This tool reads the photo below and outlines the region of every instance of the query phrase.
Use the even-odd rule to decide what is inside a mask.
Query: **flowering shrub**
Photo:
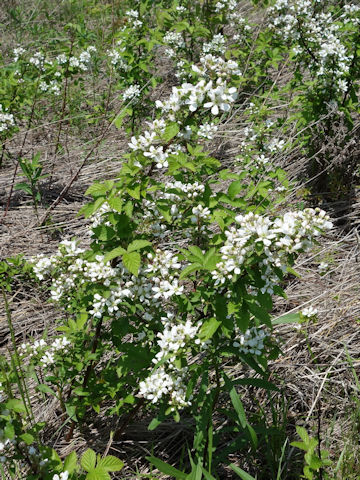
[[[93,184],[87,191],[95,200],[82,210],[90,220],[91,249],[87,250],[80,247],[76,240],[61,242],[57,255],[32,259],[35,276],[41,281],[51,278],[51,297],[65,309],[70,320],[59,328],[67,335],[55,340],[49,348],[44,342],[21,347],[47,373],[47,385],[68,392],[65,408],[78,421],[83,421],[88,405],[98,412],[105,397],[114,400],[110,412],[121,414],[140,402],[163,415],[172,415],[177,419],[185,407],[196,417],[200,408],[198,390],[206,387],[215,408],[215,398],[223,391],[232,391],[233,383],[222,375],[221,366],[224,361],[243,361],[267,380],[267,360],[277,355],[279,350],[271,333],[272,294],[282,295],[281,282],[298,254],[311,248],[317,236],[332,226],[326,214],[318,208],[287,212],[280,216],[267,215],[246,197],[248,190],[243,174],[222,170],[218,161],[204,152],[198,132],[215,122],[219,114],[226,114],[236,100],[238,78],[224,60],[218,63],[222,77],[215,78],[219,69],[199,71],[196,67],[193,82],[174,87],[168,100],[156,101],[158,116],[141,135],[131,137],[130,152],[117,180]],[[215,382],[208,377],[212,369],[217,372]],[[232,179],[227,188],[223,188],[223,179]],[[275,186],[268,181],[269,191]],[[200,453],[204,446],[197,446]]]

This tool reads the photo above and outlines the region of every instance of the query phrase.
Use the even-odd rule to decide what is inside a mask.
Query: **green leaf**
[[[202,472],[206,480],[216,480],[215,477],[214,477],[202,467]]]
[[[259,320],[266,325],[270,327],[271,327],[271,322],[269,313],[263,308],[262,308],[254,302],[252,301],[247,301],[247,304],[250,311],[254,316],[257,320]]]
[[[141,186],[139,185],[137,185],[133,188],[127,188],[127,191],[131,197],[137,200],[140,200],[140,190]]]
[[[168,475],[173,478],[182,480],[186,480],[187,476],[187,474],[171,466],[159,459],[155,457],[146,457],[147,460],[153,465],[161,472]]]
[[[109,184],[96,182],[93,184],[86,190],[85,195],[90,195],[94,197],[103,196],[105,196],[107,192],[109,189]]]
[[[299,278],[302,276],[292,268],[288,266],[287,268],[287,272],[297,277],[298,278]]]
[[[302,450],[307,451],[308,449],[308,445],[303,442],[293,441],[295,442],[291,442],[291,446],[293,446]]]
[[[17,399],[10,399],[6,404],[6,408],[17,413],[26,413],[26,409],[24,404],[21,400]]]
[[[148,430],[151,431],[155,430],[162,422],[162,421],[164,421],[159,418],[155,417],[156,418],[153,418],[148,426]]]
[[[300,313],[290,313],[283,315],[271,321],[272,325],[276,325],[292,323],[301,323]]]
[[[87,474],[86,479],[87,480],[111,480],[111,478],[107,471],[102,468],[98,467],[96,467],[96,468],[92,470]]]
[[[248,423],[246,417],[245,411],[242,403],[239,396],[236,391],[234,387],[232,387],[230,391],[230,397],[235,410],[238,416],[241,426],[245,429]]]
[[[305,455],[305,459],[311,469],[315,470],[319,470],[322,466],[322,462],[320,458],[316,455],[309,452],[306,454]]]
[[[296,430],[298,434],[305,444],[308,445],[310,444],[310,438],[305,428],[298,426],[296,426]]]
[[[123,468],[124,464],[121,460],[114,456],[110,455],[108,455],[100,460],[96,466],[100,467],[109,472],[114,472],[119,471]]]
[[[258,439],[255,431],[253,427],[248,423],[247,424],[247,429],[249,433],[253,447],[256,451],[258,444]]]
[[[256,480],[254,477],[244,471],[240,468],[233,464],[230,464],[231,469],[243,480]]]
[[[107,200],[108,203],[111,208],[119,213],[121,213],[123,205],[123,204],[122,200],[118,197],[114,197]]]
[[[216,294],[215,297],[215,307],[216,317],[219,322],[223,323],[225,320],[228,312],[227,309],[227,301],[224,295]]]
[[[166,142],[168,142],[178,134],[179,130],[179,126],[177,123],[173,122],[166,126],[165,130],[162,136],[163,140]]]
[[[93,229],[94,233],[99,240],[103,241],[107,241],[111,240],[114,236],[115,234],[114,229],[110,227],[105,225],[99,225]]]
[[[212,317],[209,319],[205,320],[199,332],[199,338],[204,341],[205,341],[211,338],[215,333],[221,324],[222,323],[215,318],[216,317]]]
[[[81,458],[81,462],[80,463],[82,467],[85,471],[89,472],[95,468],[96,460],[96,453],[91,449],[87,449],[84,453]]]
[[[141,258],[139,253],[135,252],[130,252],[132,253],[125,253],[122,258],[123,263],[125,267],[128,271],[136,276],[138,275],[139,268],[141,263]]]
[[[231,183],[228,189],[228,196],[229,196],[232,201],[239,192],[244,188],[244,182],[239,180],[238,180]]]
[[[127,253],[125,249],[121,247],[117,247],[109,252],[104,256],[104,263],[105,263],[117,257],[119,257]]]
[[[150,241],[140,239],[139,240],[135,240],[129,244],[129,245],[127,248],[127,252],[130,252],[128,253],[135,251],[145,248],[149,246],[151,247],[152,245]]]
[[[202,251],[199,247],[195,246],[189,246],[189,251],[197,258],[201,261],[202,264],[204,257],[204,255]]]
[[[35,440],[34,436],[28,433],[23,433],[25,434],[20,435],[20,437],[26,444],[27,445],[31,445]],[[11,439],[8,435],[6,436]]]
[[[77,422],[76,412],[76,408],[75,405],[69,405],[67,402],[65,405],[66,412],[70,418],[76,422]]]
[[[187,266],[182,270],[180,276],[179,275],[179,280],[181,280],[186,277],[191,273],[201,268],[201,265],[199,263],[195,263]]]
[[[216,265],[219,261],[219,256],[215,254],[216,250],[214,246],[205,254],[204,258],[203,263],[204,268],[211,271],[215,269]]]
[[[32,191],[31,187],[27,183],[23,182],[15,185],[14,189],[17,190],[21,190],[31,195],[32,195]]]
[[[73,451],[65,458],[64,463],[64,471],[68,471],[70,475],[72,473],[73,473],[76,467],[77,463],[77,455],[75,451]]]
[[[56,394],[53,389],[52,389],[47,385],[43,384],[39,384],[36,388],[37,388],[37,390],[41,392],[50,394],[56,396]]]

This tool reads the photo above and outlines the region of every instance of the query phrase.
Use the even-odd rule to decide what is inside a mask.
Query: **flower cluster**
[[[129,66],[124,58],[122,54],[125,50],[124,46],[123,48],[114,48],[108,51],[107,53],[110,60],[111,65],[117,69],[120,70],[124,71],[128,71],[130,67]]]
[[[192,65],[192,70],[202,76],[208,78],[227,78],[233,76],[240,76],[241,72],[237,63],[233,60],[225,60],[221,57],[212,55],[210,53],[200,58],[200,66],[196,65]]]
[[[246,330],[244,334],[240,334],[237,340],[233,344],[233,346],[239,348],[239,351],[246,354],[251,354],[259,356],[262,354],[265,347],[264,342],[268,335],[263,328],[252,327],[252,328]]]
[[[206,123],[199,126],[198,135],[200,137],[204,138],[208,140],[212,140],[214,138],[214,134],[218,131],[218,126],[216,125],[212,122],[213,123]]]
[[[240,13],[237,11],[239,10],[238,3],[236,0],[220,0],[222,1],[218,1],[215,5],[215,12],[217,13],[221,13],[221,14],[225,13],[227,18],[231,23],[235,23],[241,19]]]
[[[63,471],[65,472],[60,473],[60,476],[59,474],[55,474],[52,479],[53,480],[68,480],[69,476],[69,472],[67,471]]]
[[[198,326],[192,324],[191,320],[187,320],[185,324],[181,323],[174,323],[173,317],[169,320],[165,317],[164,330],[157,334],[157,344],[160,348],[160,350],[156,355],[153,361],[155,364],[166,357],[168,362],[169,363],[173,363],[176,357],[177,353],[194,339],[198,331]],[[196,338],[195,343],[199,345],[200,340]]]
[[[286,0],[279,0],[269,9],[273,17],[271,25],[285,40],[292,43],[294,54],[305,58],[310,68],[325,85],[330,82],[336,84],[338,89],[344,93],[347,89],[347,79],[353,56],[347,43],[348,28],[344,29],[340,28],[339,22],[346,24],[352,23],[355,27],[360,24],[359,9],[356,5],[346,5],[342,13],[327,11],[321,11],[318,1],[314,2],[307,0],[294,1]]]
[[[218,35],[214,35],[214,36],[210,42],[206,43],[203,44],[202,51],[205,54],[224,54],[226,49],[226,44],[225,37],[221,34],[216,34]]]
[[[15,126],[15,122],[13,114],[7,113],[7,112],[0,103],[0,133],[5,132],[10,129],[10,128]]]
[[[141,90],[140,86],[136,84],[135,84],[133,85],[132,85],[125,90],[122,95],[123,101],[133,100],[134,99],[140,96]]]
[[[88,70],[91,63],[92,58],[91,55],[96,52],[96,47],[92,46],[88,46],[86,50],[80,53],[79,57],[73,56],[72,55],[69,59],[69,66],[73,68],[77,68],[82,71],[86,71]]]
[[[169,404],[172,405],[172,409],[184,407],[191,405],[191,400],[186,400],[186,386],[184,374],[184,370],[167,373],[163,367],[158,367],[152,374],[139,384],[139,396],[143,397],[155,404],[159,402],[164,397],[169,397]]]
[[[139,19],[139,12],[135,10],[128,10],[130,11],[126,11],[125,14],[128,18],[128,20],[131,26],[135,28],[137,27],[141,27],[143,24],[144,23],[140,20]]]
[[[23,47],[17,47],[13,49],[14,58],[13,56],[14,63],[15,61],[16,63],[19,59],[26,51]]]
[[[169,31],[163,38],[163,42],[170,47],[165,50],[165,52],[166,56],[171,57],[175,56],[176,52],[177,51],[181,49],[185,48],[185,43],[182,34],[178,32]]]
[[[220,248],[222,258],[213,274],[216,284],[223,283],[228,279],[232,279],[234,275],[240,275],[246,267],[246,260],[256,252],[259,252],[258,247],[263,251],[262,270],[262,276],[267,293],[273,293],[271,288],[273,272],[273,267],[286,269],[288,255],[308,250],[313,244],[313,239],[326,230],[332,228],[332,224],[325,212],[319,209],[304,209],[306,210],[285,213],[282,217],[272,220],[268,217],[255,214],[251,212],[245,215],[240,215],[235,218],[240,227],[233,226],[225,232],[227,239],[224,246]]]
[[[54,340],[49,346],[44,339],[36,340],[32,343],[23,343],[20,348],[22,353],[28,358],[39,357],[39,363],[43,366],[47,367],[55,363],[55,354],[62,352],[66,352],[66,351],[71,343],[66,337],[59,337]]]
[[[41,81],[39,85],[39,89],[43,92],[50,92],[56,95],[60,95],[61,89],[57,81],[55,80],[51,80],[50,83],[46,83],[45,81]]]

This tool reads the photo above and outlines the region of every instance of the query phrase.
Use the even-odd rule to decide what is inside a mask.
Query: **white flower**
[[[304,308],[301,312],[304,317],[310,319],[314,317],[318,314],[318,310],[315,308],[311,306],[310,307]]]
[[[17,62],[20,56],[26,52],[26,50],[25,49],[21,47],[17,47],[16,49],[15,47],[13,51],[14,55],[14,62]]]
[[[211,101],[205,103],[204,106],[206,108],[211,108],[211,113],[214,115],[218,115],[220,110],[226,112],[230,110],[230,104],[236,100],[237,96],[237,88],[233,87],[228,88],[225,83],[221,84],[220,82],[217,87],[208,91],[207,94]]]
[[[124,101],[129,100],[136,98],[140,96],[141,90],[140,86],[136,84],[134,84],[127,88],[123,93],[122,97]]]
[[[325,262],[321,262],[318,267],[319,272],[322,273],[326,272],[329,267],[329,265]]]
[[[52,480],[68,480],[69,474],[68,470],[63,472],[59,474],[61,475],[56,474],[54,475]]]
[[[213,139],[215,133],[218,129],[218,126],[213,123],[205,123],[205,124],[199,126],[198,134],[199,136],[210,140]]]

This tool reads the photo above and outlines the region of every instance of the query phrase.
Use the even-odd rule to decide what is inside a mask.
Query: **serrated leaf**
[[[308,450],[308,446],[303,442],[294,441],[293,443],[292,441],[290,445],[300,449],[306,451]]]
[[[65,458],[64,463],[64,470],[68,471],[70,474],[73,473],[76,467],[77,463],[77,455],[75,451],[73,451]]]
[[[269,327],[271,327],[271,322],[269,313],[254,302],[247,302],[248,307],[251,313],[254,315],[257,320],[259,320]]]
[[[298,434],[303,441],[306,445],[309,445],[310,441],[310,438],[305,428],[298,426],[296,426],[296,430]]]
[[[85,480],[111,480],[111,478],[107,471],[101,468],[96,467],[95,469],[88,473]]]
[[[111,208],[119,213],[121,213],[123,205],[123,204],[122,200],[118,197],[114,197],[107,200],[108,203]]]
[[[100,225],[94,228],[93,229],[94,233],[99,240],[103,241],[107,241],[111,240],[114,236],[115,234],[114,229],[110,227],[105,225]]]
[[[105,196],[110,186],[103,183],[96,182],[93,184],[86,190],[85,195],[90,195],[94,197],[103,196]]]
[[[205,320],[199,332],[199,338],[205,341],[211,338],[215,333],[221,324],[222,323],[215,318],[216,317],[212,317],[209,319]]]
[[[35,440],[34,436],[28,433],[23,433],[25,434],[20,435],[20,437],[26,444],[27,445],[31,445]],[[12,438],[7,435],[8,438],[12,439]]]
[[[128,271],[134,275],[137,276],[141,262],[141,258],[139,253],[137,252],[129,252],[131,253],[127,253],[123,254],[122,259],[123,264]]]
[[[89,471],[94,470],[96,462],[96,453],[91,449],[87,449],[84,453],[81,458],[81,462],[80,463],[82,467],[86,472],[91,472]]]
[[[101,459],[98,463],[98,467],[100,467],[109,472],[114,472],[119,471],[123,468],[124,464],[121,460],[114,456],[110,455],[109,455],[104,458]]]
[[[127,192],[128,192],[130,196],[137,200],[140,200],[140,185],[137,185],[133,188],[127,188]]]
[[[201,267],[201,265],[197,263],[195,263],[187,266],[182,270],[180,276],[179,275],[179,280],[181,280],[186,277],[193,272],[197,270]]]
[[[197,246],[189,246],[188,250],[196,257],[201,261],[201,265],[203,263],[204,255],[201,249]]]
[[[173,122],[166,126],[165,130],[162,136],[163,140],[166,142],[170,141],[173,138],[179,133],[179,126],[177,123]]]
[[[119,257],[127,253],[125,249],[121,247],[117,247],[109,252],[104,256],[104,263],[105,263],[117,257]]]
[[[305,454],[305,459],[312,470],[319,470],[322,466],[322,462],[317,455],[309,453]]]
[[[135,251],[145,248],[149,246],[152,246],[151,242],[150,242],[146,240],[138,239],[140,240],[135,240],[129,244],[129,245],[127,248],[127,252],[130,252],[128,253]]]
[[[211,271],[215,269],[217,262],[218,264],[219,258],[215,253],[216,251],[215,247],[212,247],[211,249],[207,251],[204,257],[203,264],[204,268]]]
[[[239,180],[236,180],[229,185],[228,191],[227,193],[231,200],[233,200],[238,193],[244,188],[244,182]]]

